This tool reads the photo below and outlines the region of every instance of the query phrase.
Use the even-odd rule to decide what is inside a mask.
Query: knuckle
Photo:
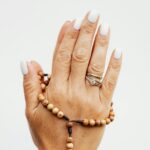
[[[91,64],[89,67],[90,72],[91,72],[95,73],[99,75],[103,74],[103,67],[104,69],[103,65],[99,64]]]
[[[110,67],[116,71],[119,71],[121,66],[120,62],[117,61],[113,61]]]
[[[109,41],[107,38],[99,38],[101,39],[97,40],[98,44],[102,46],[100,47],[104,47],[108,45]]]
[[[84,23],[82,27],[81,27],[84,32],[88,34],[89,34],[93,33],[94,29],[94,28],[93,24],[89,23]]]
[[[73,53],[72,58],[73,60],[79,62],[83,62],[83,63],[88,61],[88,57],[86,53],[86,50],[84,49],[79,49],[77,50]]]
[[[25,79],[24,82],[24,88],[27,93],[33,93],[36,89],[35,85],[34,87],[35,83],[34,85],[33,80],[27,79]]]
[[[71,53],[66,49],[68,48],[65,48],[61,49],[58,53],[56,57],[56,61],[69,63],[71,59]]]
[[[72,30],[68,32],[67,35],[67,39],[73,39],[73,40],[77,38],[77,36],[76,31],[72,31]]]

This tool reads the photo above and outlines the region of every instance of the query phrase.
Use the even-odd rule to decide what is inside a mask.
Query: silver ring
[[[102,81],[103,77],[101,75],[100,77],[96,75],[89,73],[87,73],[86,78],[90,85],[95,86],[101,86],[102,85]]]

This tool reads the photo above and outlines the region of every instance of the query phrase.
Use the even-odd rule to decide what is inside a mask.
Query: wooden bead
[[[73,138],[72,137],[68,137],[67,140],[68,143],[72,143],[73,142]]]
[[[59,118],[62,118],[64,115],[65,114],[61,111],[60,110],[57,114],[58,119]]]
[[[51,111],[54,107],[54,105],[50,103],[50,104],[47,105],[47,109]]]
[[[109,114],[111,116],[115,116],[115,114],[112,110]]]
[[[73,149],[74,147],[73,143],[67,143],[66,146],[68,149]]]
[[[67,127],[72,127],[73,126],[73,122],[68,122],[67,125]]]
[[[41,85],[41,89],[44,90],[45,90],[46,86],[43,82]]]
[[[88,124],[89,126],[89,122],[88,119],[84,119],[83,121],[83,125],[87,126]]]
[[[96,120],[95,122],[97,126],[98,124],[98,127],[101,123],[101,121],[100,120]]]
[[[46,79],[44,82],[45,85],[48,85],[49,83],[48,79],[47,81]]]
[[[101,120],[101,125],[106,125],[106,120],[102,119],[104,120]]]
[[[45,96],[43,94],[39,94],[38,97],[39,101],[44,101],[45,100]]]
[[[52,110],[53,115],[54,114],[57,114],[59,111],[60,110],[56,107],[55,106]]]
[[[49,102],[48,101],[46,98],[43,102],[42,100],[42,104],[45,106],[47,106]]]
[[[109,118],[112,122],[114,120],[114,116],[110,116]]]
[[[91,119],[89,121],[90,126],[94,126],[95,124],[95,120]]]
[[[111,121],[109,118],[106,118],[106,124],[109,124]]]

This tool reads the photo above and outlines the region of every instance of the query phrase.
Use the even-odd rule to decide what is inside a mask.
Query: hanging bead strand
[[[38,99],[45,108],[47,108],[48,111],[54,115],[59,119],[64,119],[62,120],[66,121],[66,126],[68,134],[67,140],[66,142],[66,146],[67,150],[73,150],[74,147],[72,134],[73,130],[73,126],[75,123],[83,126],[90,127],[102,126],[107,125],[114,121],[115,114],[113,108],[113,103],[111,103],[110,111],[108,117],[103,119],[90,119],[84,118],[86,119],[70,120],[70,119],[65,113],[53,104],[48,100],[47,90],[46,89],[50,81],[51,76],[48,74],[41,72],[38,73],[38,74],[41,81],[41,90],[42,92],[38,95]],[[46,93],[46,95],[43,94]]]

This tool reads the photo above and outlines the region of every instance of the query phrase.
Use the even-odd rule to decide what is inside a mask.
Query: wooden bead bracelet
[[[71,120],[68,116],[63,113],[63,111],[59,110],[59,108],[55,106],[51,103],[48,100],[46,96],[44,96],[45,90],[46,92],[46,87],[48,86],[50,79],[50,75],[39,72],[38,74],[41,80],[41,84],[42,94],[41,92],[38,96],[38,99],[47,110],[60,119],[65,119],[63,120],[67,121],[67,125],[66,125],[68,133],[67,143],[66,146],[67,150],[73,150],[74,147],[72,135],[72,131],[73,123],[75,123],[79,124],[83,126],[90,127],[99,127],[110,124],[114,119],[115,115],[112,107],[113,103],[111,103],[111,107],[110,109],[109,116],[107,118],[101,119],[86,119],[75,120]]]

